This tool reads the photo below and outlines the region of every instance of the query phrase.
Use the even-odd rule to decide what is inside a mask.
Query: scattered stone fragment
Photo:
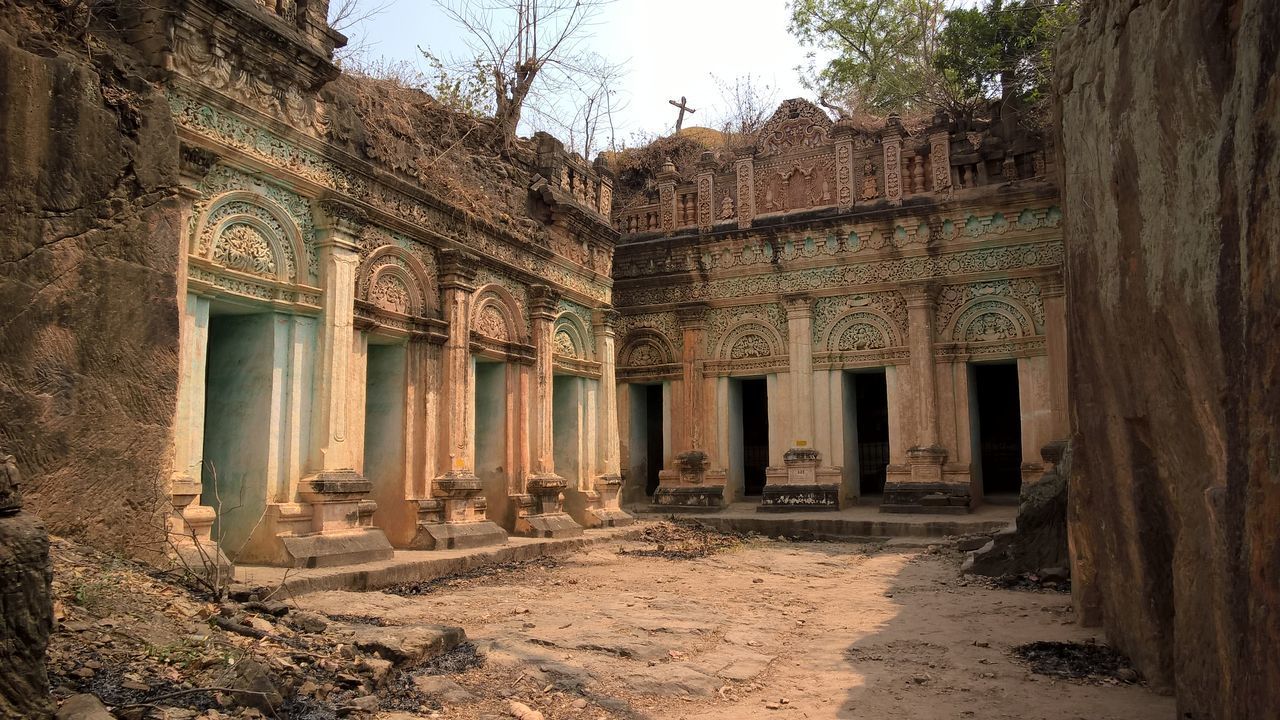
[[[97,697],[91,694],[80,694],[69,697],[56,712],[56,720],[115,720],[115,716],[111,714]]]
[[[545,720],[545,716],[541,712],[537,711],[522,703],[514,700],[509,700],[509,714],[517,720]]]

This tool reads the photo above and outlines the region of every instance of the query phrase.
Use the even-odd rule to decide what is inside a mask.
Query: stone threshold
[[[639,526],[585,530],[581,536],[561,539],[546,539],[511,536],[506,544],[478,548],[422,551],[395,551],[392,559],[336,567],[301,569],[259,566],[236,566],[235,581],[249,585],[274,588],[283,585],[282,590],[275,593],[276,597],[288,597],[329,590],[374,591],[402,583],[428,580],[460,573],[484,566],[570,553],[604,543],[621,540],[638,530]]]

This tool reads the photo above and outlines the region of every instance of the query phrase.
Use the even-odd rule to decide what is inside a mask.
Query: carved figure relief
[[[567,331],[561,329],[555,333],[554,340],[557,354],[570,357],[578,357],[579,353],[572,338]]]
[[[237,223],[228,226],[217,239],[214,246],[212,259],[230,269],[266,277],[275,277],[277,273],[277,264],[270,242],[261,231],[249,225]]]
[[[887,347],[887,343],[881,331],[872,325],[865,323],[859,323],[850,326],[843,332],[837,342],[836,350],[843,351],[857,351],[882,348]]]
[[[392,275],[384,273],[377,278],[369,292],[369,300],[382,309],[402,314],[411,314],[411,306],[409,290],[401,280]]]
[[[865,200],[870,200],[878,197],[879,193],[876,176],[876,171],[873,163],[871,159],[867,158],[864,163],[863,170],[862,189],[860,199]]]
[[[482,335],[491,339],[505,342],[510,340],[507,321],[499,309],[494,304],[486,304],[479,312],[476,321],[476,331]]]
[[[770,345],[766,339],[756,334],[746,334],[737,339],[730,351],[730,359],[736,359],[768,357],[771,353]]]
[[[986,342],[1004,340],[1019,336],[1012,321],[1002,315],[994,313],[986,313],[972,320],[965,331],[964,340],[968,342]]]

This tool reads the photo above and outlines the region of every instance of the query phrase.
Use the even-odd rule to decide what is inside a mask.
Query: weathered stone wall
[[[0,443],[16,455],[27,479],[27,508],[43,517],[52,532],[78,536],[102,548],[140,552],[159,540],[157,482],[166,480],[177,377],[178,331],[176,297],[178,215],[171,200],[177,165],[177,140],[164,98],[124,68],[125,60],[97,41],[75,36],[69,27],[82,20],[53,9],[54,4],[0,2],[0,229]]]
[[[1177,690],[1180,719],[1275,717],[1280,698],[1280,429],[1280,199],[1275,182],[1280,173],[1280,4],[1272,0],[1095,2],[1061,48],[1059,72],[1069,293],[1070,392],[1075,433],[1070,509],[1077,601],[1085,621],[1102,622],[1111,641],[1131,657],[1146,676]]]

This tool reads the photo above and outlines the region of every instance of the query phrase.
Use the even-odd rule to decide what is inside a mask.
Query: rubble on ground
[[[668,520],[650,524],[638,531],[631,539],[640,542],[654,544],[653,548],[620,549],[618,554],[681,560],[688,560],[700,558],[740,546],[751,534],[746,535],[720,531],[696,520],[672,518]]]
[[[54,698],[62,702],[63,716],[83,720],[91,718],[212,720],[272,717],[323,720],[342,717],[371,718],[381,710],[429,712],[441,709],[440,696],[415,680],[482,663],[460,628],[434,625],[397,625],[299,610],[293,601],[266,588],[228,587],[221,602],[183,585],[177,577],[141,564],[114,558],[62,539],[53,540],[55,628],[49,651],[49,676]]]
[[[1013,656],[1028,664],[1034,673],[1060,678],[1099,683],[1137,683],[1140,678],[1127,658],[1108,646],[1089,642],[1081,643],[1037,641],[1013,647]]]

